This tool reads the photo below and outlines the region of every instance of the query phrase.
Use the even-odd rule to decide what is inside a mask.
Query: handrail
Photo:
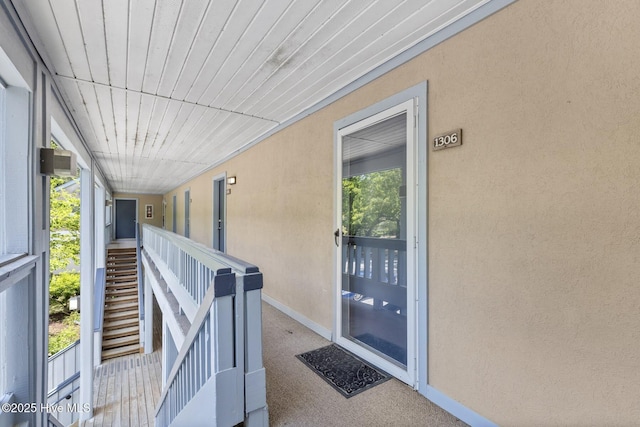
[[[406,287],[406,275],[403,269],[397,267],[406,261],[407,241],[403,239],[392,239],[355,236],[343,236],[342,254],[343,258],[342,273],[351,277],[353,286],[360,280],[362,286],[366,286],[362,280],[369,281],[372,285],[381,284]]]
[[[152,290],[158,294],[160,306],[171,330],[177,312],[189,319],[190,327],[180,330],[176,328],[177,357],[175,350],[166,355],[168,376],[156,409],[156,425],[190,425],[200,416],[203,410],[208,410],[212,417],[211,423],[218,425],[236,425],[244,418],[246,426],[268,426],[268,412],[266,404],[266,377],[262,361],[261,291],[263,280],[262,274],[256,266],[165,230],[144,224],[144,267],[157,270],[150,278]],[[165,292],[170,292],[172,302],[163,301]],[[221,280],[225,283],[222,293],[218,292]]]
[[[79,372],[79,357],[80,359],[79,348],[80,340],[78,340],[48,358],[48,391],[54,390],[60,387],[60,384],[64,384],[69,378],[75,375]],[[68,357],[72,359],[70,364]],[[57,359],[63,359],[60,361]]]
[[[53,396],[55,394],[61,391],[62,389],[80,378],[80,373],[79,371],[59,384],[53,389],[48,392],[47,397],[49,398]],[[59,400],[52,403],[58,403],[61,399]],[[73,393],[77,388],[70,393],[69,394]]]
[[[66,427],[59,421],[58,421],[56,417],[51,413],[49,413],[47,417],[48,425],[48,427]]]
[[[233,263],[219,256],[212,258],[212,250],[205,247],[186,238],[159,228],[144,223],[143,227],[145,238],[145,251],[162,260],[164,265],[157,266],[167,282],[175,282],[180,286],[171,290],[187,317],[192,320],[217,270],[233,267]],[[171,245],[175,250],[170,250]]]
[[[400,239],[392,239],[371,237],[353,236],[343,235],[343,244],[349,244],[366,247],[377,248],[390,249],[395,250],[406,251],[406,240]]]
[[[216,298],[235,295],[235,274],[229,269],[222,269],[217,271],[213,285],[209,287],[196,314],[187,334],[184,339],[184,343],[181,348],[166,381],[163,391],[156,409],[156,417],[159,416],[164,407],[165,401],[172,385],[186,357],[189,352],[196,337],[200,332],[210,313],[211,308]]]
[[[145,316],[144,293],[144,276],[142,272],[141,257],[142,238],[141,231],[141,224],[136,222],[136,247],[137,265],[138,287],[138,301],[139,319],[143,321]]]
[[[75,374],[66,379],[53,389],[48,392],[46,401],[48,406],[59,408],[55,412],[56,417],[55,420],[58,424],[49,422],[49,425],[71,425],[77,421],[79,413],[71,408],[77,405],[79,407],[80,372],[76,372]],[[63,400],[66,404],[62,404]]]
[[[35,266],[36,262],[39,258],[37,255],[28,256],[23,254],[14,254],[3,257],[3,264],[0,268],[0,294],[26,277]]]
[[[206,246],[170,231],[144,224],[143,230],[147,229],[154,234],[158,235],[172,243],[180,247],[184,250],[197,250],[197,255],[190,251],[189,255],[199,262],[214,270],[222,268],[231,268],[235,270],[239,270],[250,273],[259,271],[258,267],[220,251],[206,247]],[[216,260],[211,257],[212,254],[216,255]],[[151,243],[147,242],[148,246]]]
[[[54,354],[48,357],[48,362],[51,362],[61,356],[68,351],[73,348],[80,343],[79,339],[75,341],[76,342],[70,344],[66,347]]]
[[[103,324],[105,300],[106,274],[106,268],[98,268],[96,271],[96,276],[94,288],[94,332],[102,332]]]

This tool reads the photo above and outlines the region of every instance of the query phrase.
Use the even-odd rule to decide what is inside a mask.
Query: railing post
[[[158,303],[171,327],[164,326],[164,353],[175,353],[175,362],[165,359],[163,376],[165,381],[161,398],[156,411],[156,425],[190,425],[200,418],[205,409],[209,410],[212,425],[235,425],[243,421],[252,427],[266,427],[268,423],[265,371],[262,365],[261,302],[262,275],[257,268],[227,255],[217,252],[170,232],[145,225],[145,248],[143,260],[152,291],[157,293]],[[177,347],[172,349],[171,335],[175,329]],[[187,331],[177,323],[186,319],[190,324]],[[147,291],[147,302],[152,292]]]
[[[245,423],[245,427],[268,427],[268,414],[266,398],[266,373],[263,366],[262,351],[262,308],[261,291],[263,284],[263,277],[260,271],[244,275],[244,290],[245,308],[244,312],[245,366]]]

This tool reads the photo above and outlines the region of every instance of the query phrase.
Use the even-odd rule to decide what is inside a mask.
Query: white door
[[[337,211],[336,220],[337,272],[336,342],[361,357],[410,385],[415,385],[415,297],[416,293],[415,214],[416,193],[415,160],[414,99],[337,130]]]

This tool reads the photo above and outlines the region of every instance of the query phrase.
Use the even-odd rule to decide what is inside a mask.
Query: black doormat
[[[371,366],[366,363],[352,354],[334,344],[295,356],[303,362],[340,393],[347,398],[351,397],[385,381],[390,378],[389,374]]]

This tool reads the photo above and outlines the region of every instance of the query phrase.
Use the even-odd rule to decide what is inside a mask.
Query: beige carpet
[[[430,402],[406,385],[394,379],[374,387],[349,399],[345,398],[297,359],[295,355],[327,345],[328,341],[266,303],[263,303],[263,332],[264,362],[267,378],[267,397],[270,426],[365,426],[369,427],[398,426],[452,426],[461,427],[467,425]]]

